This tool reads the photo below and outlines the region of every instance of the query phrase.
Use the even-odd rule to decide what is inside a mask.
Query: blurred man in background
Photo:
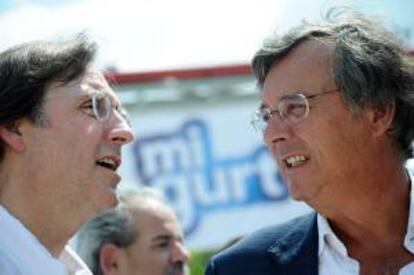
[[[394,274],[405,275],[414,274],[414,208],[412,179],[405,167],[406,160],[412,156],[412,143],[414,136],[414,69],[411,58],[407,55],[391,33],[377,21],[356,13],[340,13],[319,24],[303,24],[289,31],[286,35],[268,40],[255,56],[252,64],[254,73],[262,89],[261,97],[262,103],[255,115],[253,122],[263,136],[294,199],[305,202],[317,211],[284,224],[266,228],[239,242],[231,248],[212,258],[205,274],[225,275],[229,274],[246,275],[256,274],[323,275]]]
[[[121,162],[121,146],[132,141],[133,136],[130,128],[120,111],[121,106],[117,96],[109,86],[102,73],[92,67],[97,46],[83,36],[79,36],[73,40],[57,42],[42,41],[25,43],[0,53],[0,219],[0,274],[49,274],[53,275],[66,274],[91,274],[86,266],[66,244],[70,237],[88,220],[102,211],[115,206],[117,202],[115,189],[120,179],[117,169]]]
[[[120,191],[119,198],[120,203],[117,208],[110,210],[95,218],[85,225],[78,234],[78,251],[95,275],[181,275],[186,274],[186,266],[188,262],[188,252],[183,243],[183,236],[174,211],[168,206],[159,193],[151,189],[137,190],[132,189]]]

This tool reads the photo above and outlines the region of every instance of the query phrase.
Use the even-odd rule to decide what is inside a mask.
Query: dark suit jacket
[[[205,274],[208,275],[318,275],[318,237],[317,220],[315,212],[292,220],[285,224],[267,227],[247,237],[228,249],[212,257],[207,266]]]

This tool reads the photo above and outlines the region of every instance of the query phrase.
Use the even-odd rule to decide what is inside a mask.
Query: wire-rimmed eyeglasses
[[[262,105],[255,112],[252,116],[251,123],[254,129],[258,132],[262,134],[265,130],[272,119],[277,115],[285,122],[291,124],[299,122],[305,119],[309,114],[310,107],[308,99],[316,98],[316,97],[332,93],[338,90],[331,90],[325,92],[309,95],[304,94],[304,92],[301,92],[289,94],[282,97],[279,102],[276,109],[272,110],[269,106]]]
[[[89,94],[91,101],[91,105],[95,118],[100,121],[103,122],[107,121],[110,117],[113,109],[119,112],[123,118],[127,118],[126,112],[121,110],[118,104],[114,103],[110,97],[109,93],[101,91],[96,90],[85,83],[84,85],[81,85],[81,89],[86,90],[91,93]]]
[[[107,93],[96,93],[89,95],[91,96],[93,112],[97,120],[103,122],[108,120],[111,114],[112,110],[112,102]],[[116,108],[115,106],[114,109]]]

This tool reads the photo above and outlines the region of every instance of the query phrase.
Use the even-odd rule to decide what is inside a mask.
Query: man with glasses
[[[115,190],[120,180],[117,170],[121,162],[121,147],[132,141],[133,135],[131,129],[124,116],[118,97],[109,86],[102,73],[92,67],[97,46],[81,35],[72,40],[56,42],[39,41],[21,44],[0,53],[0,179],[0,274],[54,274],[91,274],[86,266],[66,244],[70,237],[88,220],[97,214],[116,205],[117,201]]]
[[[267,40],[255,56],[252,63],[254,73],[262,90],[261,95],[262,103],[251,122],[261,134],[275,160],[293,198],[306,203],[316,211],[283,224],[265,228],[244,239],[234,246],[211,259],[208,265],[206,275],[239,274],[296,274],[301,275],[414,274],[414,206],[411,176],[405,167],[405,163],[412,155],[412,143],[414,136],[414,68],[410,57],[406,55],[392,34],[377,21],[356,13],[332,13],[320,24],[303,23],[283,36]]]

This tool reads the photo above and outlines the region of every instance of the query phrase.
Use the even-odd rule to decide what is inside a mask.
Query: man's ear
[[[394,118],[395,112],[395,102],[392,103],[379,106],[373,106],[369,112],[369,118],[371,123],[371,127],[373,131],[374,136],[381,136],[385,133],[390,129],[391,129]]]
[[[111,243],[107,243],[102,246],[102,247],[100,251],[99,258],[99,264],[103,274],[107,275],[112,274],[119,274],[119,252],[122,249]]]
[[[21,152],[25,150],[25,142],[22,134],[19,129],[19,123],[17,122],[12,123],[14,124],[0,126],[0,137],[3,141],[6,144],[13,150],[18,151],[16,152]]]

